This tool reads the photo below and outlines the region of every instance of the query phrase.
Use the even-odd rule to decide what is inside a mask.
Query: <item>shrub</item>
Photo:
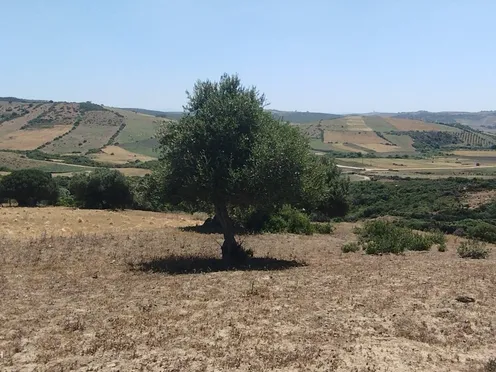
[[[468,227],[466,233],[470,238],[480,240],[487,242],[496,242],[496,226],[487,223],[482,221],[478,221],[472,225]]]
[[[378,220],[365,222],[364,227],[356,229],[355,232],[359,237],[359,245],[363,247],[367,254],[395,253],[396,254],[404,252],[405,250],[420,251],[426,251],[430,249],[432,245],[441,240],[440,235],[428,234],[423,234],[417,233],[407,228],[398,226],[392,222]]]
[[[357,242],[351,242],[344,244],[341,248],[342,252],[345,253],[356,252],[360,251],[361,247],[359,243]]]
[[[262,231],[272,233],[284,233],[282,232],[297,234],[305,234],[310,235],[314,232],[314,228],[308,216],[289,205],[284,205],[279,211],[269,217],[267,221],[264,225]]]
[[[16,200],[19,206],[28,207],[33,207],[42,202],[48,204],[52,204],[56,203],[58,195],[58,190],[57,186],[52,178],[51,174],[39,170],[29,169],[13,171],[10,175],[5,176],[1,181],[0,189],[4,198]]]
[[[489,253],[489,249],[486,248],[486,244],[482,242],[475,240],[468,240],[470,241],[465,241],[461,243],[457,249],[457,253],[461,258],[484,259],[488,257]]]
[[[77,204],[83,208],[106,209],[123,209],[127,206],[132,204],[132,198],[128,182],[124,175],[115,170],[103,169],[99,169],[89,174],[79,174],[74,176],[70,183],[69,188]]]
[[[320,234],[331,234],[333,231],[334,230],[332,225],[331,224],[327,222],[328,223],[313,223],[311,224],[315,233]]]

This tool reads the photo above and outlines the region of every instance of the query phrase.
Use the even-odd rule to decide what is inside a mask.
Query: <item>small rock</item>
[[[456,301],[464,303],[471,303],[475,302],[475,299],[471,297],[467,296],[458,296],[457,298],[456,296]]]

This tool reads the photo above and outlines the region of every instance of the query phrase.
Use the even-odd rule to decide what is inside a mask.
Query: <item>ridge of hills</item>
[[[109,107],[89,102],[56,102],[49,100],[22,99],[14,97],[0,97],[0,169],[5,171],[29,167],[44,169],[53,172],[72,172],[90,170],[94,167],[101,166],[132,169],[139,169],[141,174],[148,169],[157,157],[155,133],[159,126],[181,118],[181,112],[128,108]],[[319,153],[327,152],[337,156],[361,155],[382,157],[423,154],[435,151],[449,151],[459,149],[496,149],[496,126],[496,111],[485,111],[477,113],[452,112],[434,113],[423,111],[404,113],[371,113],[346,116],[326,113],[270,110],[274,117],[283,119],[298,127],[310,137],[312,150]]]

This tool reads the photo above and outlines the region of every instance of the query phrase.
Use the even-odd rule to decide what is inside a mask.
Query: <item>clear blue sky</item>
[[[197,79],[218,79],[223,72],[238,73],[245,85],[255,85],[266,94],[274,109],[341,113],[350,112],[432,110],[467,110],[472,111],[496,109],[496,1],[492,0],[305,0],[168,0],[34,0],[14,1],[0,0],[2,36],[0,60],[0,95],[71,101],[90,101],[116,106],[171,110],[180,110],[185,101],[185,90],[190,89]]]

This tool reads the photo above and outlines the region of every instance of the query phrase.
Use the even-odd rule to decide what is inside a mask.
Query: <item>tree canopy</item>
[[[197,81],[191,93],[187,92],[187,103],[184,114],[178,122],[169,124],[160,131],[159,139],[165,186],[171,203],[206,203],[211,204],[224,232],[223,258],[232,264],[247,258],[241,246],[236,242],[229,210],[234,207],[275,208],[284,204],[302,205],[307,204],[314,206],[323,198],[332,199],[332,185],[339,175],[337,169],[331,164],[318,159],[310,153],[308,141],[297,128],[275,118],[263,108],[267,105],[265,96],[252,87],[243,86],[238,76],[224,74],[219,82]]]
[[[42,201],[51,204],[56,203],[58,196],[58,189],[56,184],[52,178],[51,174],[39,170],[31,169],[26,169],[22,170],[17,170],[6,176],[1,180],[0,189],[1,197],[16,200],[19,206],[28,207],[33,207]]]

